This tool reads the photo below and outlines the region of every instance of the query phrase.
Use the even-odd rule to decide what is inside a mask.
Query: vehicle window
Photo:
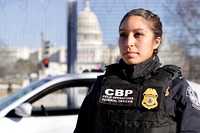
[[[79,87],[75,87],[61,88],[58,90],[50,93],[44,96],[33,103],[32,102],[33,110],[32,115],[39,116],[43,115],[46,116],[64,115],[71,114],[77,114],[80,107],[86,94],[89,87],[81,86]],[[73,107],[69,109],[69,101],[71,98],[72,102],[73,103],[71,103]]]
[[[22,97],[36,88],[50,81],[50,79],[45,79],[37,81],[36,81],[26,87],[21,89],[16,93],[4,98],[5,99],[1,99],[0,104],[0,110],[1,110],[14,102]]]

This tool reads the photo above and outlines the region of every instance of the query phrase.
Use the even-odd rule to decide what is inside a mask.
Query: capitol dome
[[[79,12],[78,17],[78,31],[77,29],[78,35],[78,44],[85,44],[90,45],[91,43],[94,47],[94,44],[100,45],[101,44],[102,46],[102,33],[101,31],[99,22],[97,16],[92,12],[90,8],[89,1],[87,0],[84,1],[84,6],[83,10]]]

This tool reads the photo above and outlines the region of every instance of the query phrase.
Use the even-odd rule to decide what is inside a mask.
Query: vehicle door
[[[72,133],[75,127],[79,110],[79,109],[86,94],[88,89],[90,88],[94,81],[93,79],[91,80],[73,80],[56,84],[52,86],[47,88],[41,92],[36,95],[35,95],[28,99],[25,103],[30,103],[32,107],[32,109],[31,116],[23,117],[10,117],[10,121],[12,121],[12,126],[13,128],[8,129],[7,133],[15,132],[24,133]]]

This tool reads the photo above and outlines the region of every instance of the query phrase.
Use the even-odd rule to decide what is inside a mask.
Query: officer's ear
[[[158,48],[162,41],[162,38],[160,37],[156,37],[158,38],[155,38],[153,46],[154,49],[158,49]]]

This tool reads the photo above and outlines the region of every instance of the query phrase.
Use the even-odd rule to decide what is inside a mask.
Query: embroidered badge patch
[[[192,103],[192,105],[195,109],[200,110],[200,104],[197,93],[196,93],[191,87],[190,85],[187,89],[186,94],[187,98],[188,96],[189,98]]]
[[[151,88],[147,88],[145,92],[143,93],[143,97],[142,104],[145,108],[150,109],[154,108],[158,106],[158,102],[157,101],[158,95],[155,89]]]

